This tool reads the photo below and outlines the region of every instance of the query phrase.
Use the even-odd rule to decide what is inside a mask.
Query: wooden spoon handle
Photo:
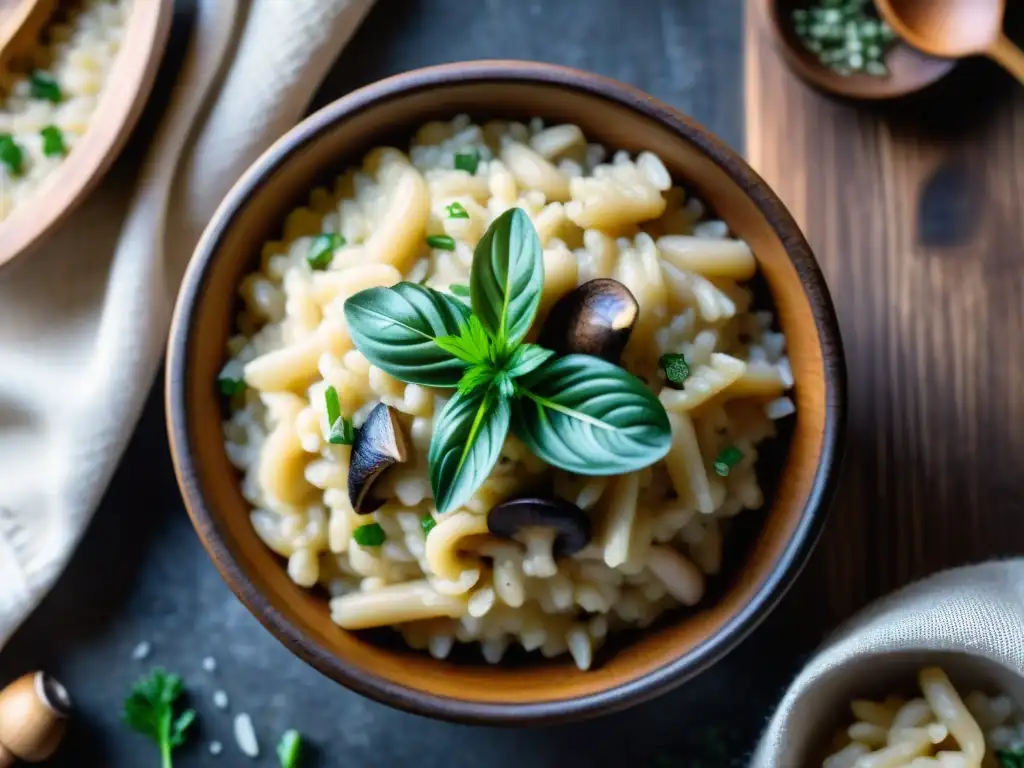
[[[986,52],[991,58],[1000,64],[1024,85],[1024,52],[1005,35],[1001,35]]]
[[[36,46],[43,29],[56,8],[57,0],[0,0],[0,68],[12,60],[27,55]]]

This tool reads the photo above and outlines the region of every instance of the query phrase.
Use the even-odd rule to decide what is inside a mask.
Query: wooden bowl
[[[363,88],[313,114],[269,149],[228,194],[200,241],[181,289],[170,336],[166,389],[169,433],[178,480],[195,527],[221,573],[241,600],[293,652],[343,685],[391,705],[427,715],[463,721],[525,724],[580,718],[623,708],[672,688],[720,659],[760,622],[796,576],[818,536],[834,484],[844,425],[844,364],[835,314],[824,280],[798,227],[775,195],[736,153],[694,122],[642,92],[599,76],[550,65],[510,61],[457,63],[410,72]],[[720,598],[620,642],[597,669],[580,673],[569,659],[528,661],[512,666],[441,660],[334,626],[324,596],[292,584],[281,561],[259,539],[250,524],[237,473],[226,456],[221,429],[223,403],[213,384],[225,358],[225,344],[233,325],[240,279],[258,266],[262,242],[279,236],[285,214],[305,200],[312,187],[358,161],[369,148],[393,142],[403,147],[417,127],[430,120],[447,119],[462,111],[476,117],[542,118],[578,124],[590,139],[616,149],[655,151],[677,179],[685,180],[754,250],[789,342],[798,412],[790,442],[779,445],[779,476],[771,507],[741,564],[723,579]]]
[[[901,97],[923,89],[949,73],[957,63],[953,60],[931,57],[900,41],[895,44],[886,55],[885,62],[891,72],[889,76],[881,77],[858,74],[842,76],[821,65],[814,54],[807,50],[796,34],[792,19],[792,10],[808,6],[808,0],[754,0],[750,6],[752,11],[760,15],[763,26],[770,35],[778,52],[792,71],[815,88],[848,98],[870,100],[883,100]]]
[[[28,200],[14,209],[0,224],[0,268],[27,253],[45,239],[84,199],[89,192],[101,179],[124,145],[142,112],[156,77],[170,29],[173,12],[173,0],[135,0],[126,21],[122,46],[85,133],[63,162],[48,175]]]

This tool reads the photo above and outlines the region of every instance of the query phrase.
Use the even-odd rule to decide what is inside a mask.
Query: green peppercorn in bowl
[[[5,58],[5,68],[0,79],[0,267],[31,250],[59,224],[98,182],[123,145],[142,110],[155,77],[170,28],[173,0],[62,0],[56,3],[36,48],[25,55]]]
[[[168,420],[177,475],[198,533],[234,592],[292,650],[340,683],[398,707],[462,721],[522,723],[578,718],[624,707],[675,686],[720,658],[756,625],[792,581],[816,539],[835,477],[844,406],[842,351],[826,287],[803,238],[775,196],[738,157],[698,125],[629,87],[575,70],[520,62],[475,62],[415,71],[360,90],[308,118],[257,161],[223,203],[197,249],[180,295],[168,350]]]
[[[846,98],[876,100],[898,98],[923,89],[945,76],[955,65],[954,61],[928,56],[900,40],[893,30],[880,19],[872,0],[755,0],[752,9],[760,15],[762,24],[782,58],[792,71],[814,87]]]

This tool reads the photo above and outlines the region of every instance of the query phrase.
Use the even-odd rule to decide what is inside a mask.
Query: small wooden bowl
[[[646,94],[602,77],[552,65],[510,61],[457,63],[410,72],[363,88],[313,114],[269,149],[228,194],[200,241],[181,289],[170,336],[166,390],[169,432],[178,480],[195,527],[219,570],[240,599],[293,652],[343,685],[391,705],[426,715],[471,722],[521,724],[576,719],[616,710],[665,692],[713,664],[751,632],[786,591],[818,537],[835,480],[844,427],[845,373],[836,317],[821,273],[799,229],[776,196],[736,153],[694,122]],[[417,127],[430,120],[447,119],[462,112],[484,119],[490,116],[523,119],[533,116],[579,125],[590,140],[617,149],[653,151],[752,246],[788,340],[795,377],[797,411],[791,440],[775,445],[779,472],[770,510],[752,536],[747,555],[720,582],[719,595],[694,611],[676,614],[658,626],[614,640],[602,665],[581,673],[569,659],[532,659],[492,667],[480,661],[441,661],[366,634],[347,632],[332,624],[325,596],[293,584],[280,560],[260,540],[250,524],[237,473],[227,459],[221,429],[223,403],[214,388],[237,311],[236,296],[242,276],[258,267],[262,243],[279,236],[286,213],[305,201],[311,189],[360,159],[372,146],[405,145]]]
[[[38,245],[79,205],[94,186],[100,181],[123,147],[142,112],[156,77],[170,29],[173,12],[173,0],[135,0],[126,23],[122,46],[85,134],[60,165],[49,174],[28,200],[14,209],[0,224],[0,268],[29,252]]]
[[[898,98],[921,90],[939,80],[951,71],[957,63],[953,60],[931,57],[900,41],[893,46],[886,56],[885,61],[891,75],[883,77],[855,74],[847,76],[839,75],[820,64],[815,55],[807,50],[796,34],[792,19],[792,10],[808,6],[808,0],[754,0],[751,4],[752,11],[758,13],[766,30],[771,36],[777,50],[792,71],[814,87],[846,98],[869,100],[884,100]]]

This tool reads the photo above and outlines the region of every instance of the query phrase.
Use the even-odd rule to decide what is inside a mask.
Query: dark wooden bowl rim
[[[230,588],[267,629],[300,658],[344,686],[383,703],[418,714],[462,722],[505,725],[546,724],[606,714],[660,695],[712,665],[751,633],[790,588],[821,533],[837,480],[845,429],[846,374],[836,314],[824,278],[796,222],[764,181],[733,151],[696,122],[641,91],[601,76],[561,66],[511,60],[485,60],[428,67],[388,78],[357,90],[315,112],[268,149],[239,180],[219,207],[197,247],[182,286],[169,341],[166,389],[168,426],[178,479],[192,521],[211,558]],[[483,82],[544,83],[588,94],[635,110],[686,138],[720,166],[747,194],[779,235],[807,294],[822,345],[826,396],[826,420],[818,465],[803,514],[781,558],[752,600],[712,637],[649,674],[595,694],[564,700],[519,704],[496,704],[452,699],[384,681],[324,651],[303,632],[275,610],[249,580],[217,533],[215,518],[198,488],[187,417],[186,370],[195,307],[229,221],[263,180],[332,125],[375,104],[449,84]]]

